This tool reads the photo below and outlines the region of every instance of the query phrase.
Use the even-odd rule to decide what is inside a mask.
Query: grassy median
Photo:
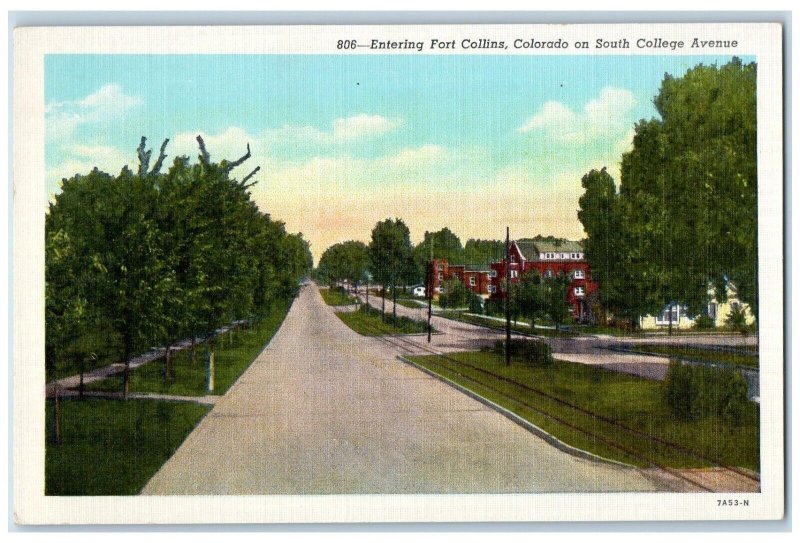
[[[501,357],[492,352],[453,353],[446,358],[438,356],[420,356],[410,357],[414,362],[467,388],[513,412],[566,443],[604,457],[639,466],[647,466],[652,463],[673,467],[705,467],[713,463],[759,470],[759,413],[757,404],[749,404],[744,422],[736,427],[715,416],[688,422],[674,421],[666,404],[662,383],[586,365],[557,361],[551,367],[534,367],[515,361],[508,368]],[[660,444],[591,415],[597,415],[656,438],[695,452],[697,456],[685,454],[676,447]],[[535,390],[502,380],[497,377],[505,377]],[[574,405],[590,413],[581,412],[561,402]]]
[[[468,323],[495,329],[505,329],[505,321],[487,317],[471,314],[467,314],[460,311],[444,311],[436,314],[439,316]],[[574,332],[565,329],[545,328],[536,327],[532,329],[529,324],[515,324],[512,319],[511,328],[513,331],[545,337],[562,338],[570,338],[578,336]]]
[[[291,304],[291,300],[277,303],[274,308],[249,328],[226,334],[215,342],[215,386],[213,394],[223,395],[247,368],[279,329]],[[159,359],[139,367],[130,373],[130,392],[148,392],[186,396],[207,395],[205,345],[197,344],[196,349],[196,359],[192,363],[188,349],[172,354],[173,378],[169,381],[164,380],[164,359]],[[122,373],[104,380],[86,386],[87,390],[114,392],[121,391]]]
[[[60,400],[61,442],[59,446],[54,445],[54,417],[53,400],[48,401],[46,414],[47,432],[47,445],[45,455],[45,495],[137,495],[147,482],[173,453],[211,408],[197,404],[149,401],[124,401],[74,398]]]
[[[427,323],[424,321],[411,319],[403,316],[398,316],[394,320],[390,311],[382,318],[380,310],[364,305],[357,311],[335,313],[344,323],[356,332],[365,336],[374,336],[398,334],[415,334],[427,332]]]
[[[342,288],[322,288],[318,290],[326,304],[332,306],[342,306],[351,305],[356,303],[356,298],[350,295]]]
[[[671,357],[684,359],[697,360],[707,362],[728,364],[758,368],[759,364],[758,352],[748,349],[743,350],[752,354],[745,354],[714,349],[713,346],[690,346],[655,344],[635,344],[629,349],[634,352],[659,354]]]

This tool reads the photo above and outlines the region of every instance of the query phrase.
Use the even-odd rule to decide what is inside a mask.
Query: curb
[[[639,467],[603,457],[576,447],[567,444],[530,422],[516,414],[469,389],[410,360],[399,354],[396,358],[404,363],[412,366],[463,393],[497,412],[536,436],[541,438],[558,449],[571,455],[588,460],[631,469],[641,469]]]

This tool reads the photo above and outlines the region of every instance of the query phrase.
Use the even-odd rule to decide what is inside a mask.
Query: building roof
[[[557,253],[582,253],[584,250],[582,244],[578,241],[573,241],[568,240],[564,241],[549,242],[543,241],[521,241],[516,243],[522,254],[526,260],[537,260],[540,253],[552,252]]]
[[[490,273],[490,269],[489,271],[486,266],[478,265],[469,265],[469,264],[464,266],[466,272],[477,272]]]

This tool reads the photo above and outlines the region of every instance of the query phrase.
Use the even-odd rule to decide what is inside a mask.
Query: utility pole
[[[428,310],[428,319],[427,340],[430,344],[432,331],[431,322],[432,307],[433,285],[433,275],[434,271],[433,266],[433,250],[432,243],[433,239],[431,235],[429,239],[430,255],[427,272]]]
[[[506,294],[505,298],[506,320],[506,347],[505,351],[506,365],[510,367],[511,350],[510,352],[511,330],[511,308],[510,304],[511,284],[510,280],[511,276],[510,269],[510,230],[507,225],[506,248],[506,254],[505,258],[506,270]]]

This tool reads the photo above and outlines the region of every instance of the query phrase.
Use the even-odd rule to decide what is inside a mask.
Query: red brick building
[[[434,295],[442,293],[442,284],[446,281],[452,279],[457,279],[461,281],[467,289],[474,293],[485,297],[489,297],[491,281],[491,271],[468,265],[450,265],[446,259],[434,259],[432,262],[433,269],[432,286]]]
[[[507,264],[510,275],[510,281],[515,284],[523,274],[534,270],[544,278],[551,278],[563,274],[570,278],[567,293],[567,300],[573,319],[579,322],[585,322],[591,319],[591,309],[587,301],[588,297],[598,289],[598,284],[591,279],[589,266],[585,259],[581,243],[576,241],[549,242],[529,241],[511,242],[510,253],[510,262],[506,264],[506,259],[491,264],[491,283],[489,289],[491,298],[504,298],[503,281],[506,275]]]

